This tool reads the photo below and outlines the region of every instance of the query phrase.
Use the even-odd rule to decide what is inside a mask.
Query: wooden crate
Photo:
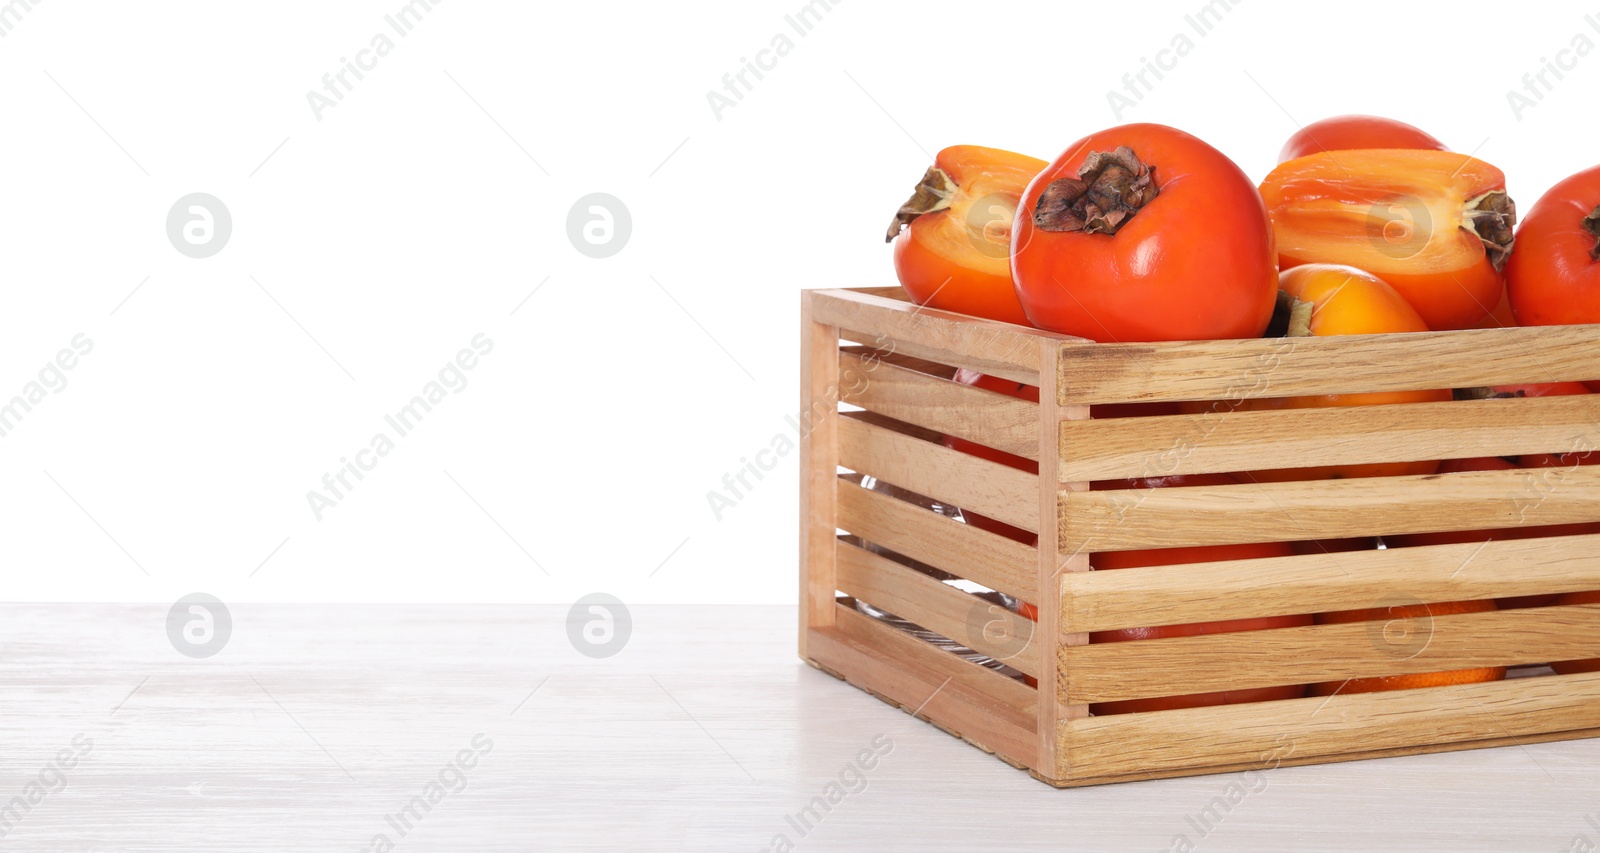
[[[1559,452],[1600,447],[1600,395],[1441,402],[1095,420],[1090,404],[1457,388],[1600,378],[1600,325],[1351,337],[1105,344],[913,306],[898,288],[809,291],[803,294],[801,602],[801,657],[1059,787],[1584,737],[1600,732],[1600,673],[1554,675],[1545,662],[1600,657],[1600,605],[1572,605],[1437,616],[1398,655],[1368,622],[1089,645],[1088,631],[1375,607],[1397,601],[1437,602],[1600,589],[1600,535],[1565,536],[1093,572],[1088,559],[1096,551],[1535,526],[1600,520],[1600,466],[1128,491],[1089,491],[1089,481],[1156,475]],[[1092,702],[1501,665],[1517,668],[1506,681],[1131,714],[1091,716]],[[1035,549],[841,478],[841,467],[1039,533]],[[853,608],[851,596],[998,658],[1038,684],[969,662]],[[884,549],[1039,606],[1036,626],[882,553]],[[1042,405],[951,382],[953,368],[967,368],[1039,386]],[[947,449],[938,434],[953,435],[1038,461],[1043,477]]]

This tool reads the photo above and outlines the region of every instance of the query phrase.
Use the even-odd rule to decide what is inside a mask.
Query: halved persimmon
[[[894,243],[894,262],[899,281],[914,302],[934,308],[1023,325],[1029,325],[1015,291],[1010,266],[1010,240],[1015,211],[1027,184],[1048,165],[1045,161],[1000,149],[963,145],[943,149],[888,228],[887,241]]]
[[[1445,151],[1398,149],[1366,149],[1312,154],[1280,164],[1259,187],[1275,229],[1281,269],[1309,263],[1350,264],[1378,277],[1400,292],[1432,330],[1462,329],[1484,322],[1505,291],[1502,270],[1512,250],[1516,212],[1500,169],[1469,156]]]

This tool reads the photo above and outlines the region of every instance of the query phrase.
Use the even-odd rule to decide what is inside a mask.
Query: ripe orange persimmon
[[[1524,325],[1583,324],[1600,323],[1600,165],[1562,179],[1534,204],[1516,234],[1523,251],[1506,268],[1510,300],[1518,321]]]
[[[1406,149],[1449,150],[1442,142],[1418,128],[1396,120],[1371,115],[1341,115],[1317,121],[1305,126],[1291,136],[1279,154],[1279,163],[1324,151],[1385,148]]]
[[[1408,657],[1421,651],[1413,646],[1425,644],[1431,635],[1433,618],[1444,615],[1493,611],[1498,609],[1493,601],[1481,600],[1409,605],[1326,613],[1316,615],[1316,624],[1332,624],[1384,620],[1395,622],[1406,620],[1405,629],[1397,643],[1397,656]],[[1363,693],[1502,680],[1506,673],[1505,667],[1487,667],[1461,670],[1374,677],[1313,684],[1311,690],[1314,695]]]
[[[1297,302],[1310,304],[1309,322],[1302,326],[1291,323],[1290,336],[1321,336],[1416,332],[1429,330],[1415,310],[1389,285],[1367,272],[1347,266],[1327,264],[1306,264],[1284,271],[1279,278],[1282,291]],[[1220,401],[1208,404],[1185,404],[1185,411],[1194,412],[1209,409],[1217,411],[1337,407],[1451,400],[1450,390],[1432,390],[1247,399],[1239,402]],[[1438,462],[1377,463],[1251,471],[1248,477],[1265,482],[1296,480],[1433,474]]]
[[[1028,323],[1014,290],[1010,267],[1011,231],[1018,200],[1028,183],[1047,165],[1043,160],[998,149],[967,145],[944,148],[889,227],[887,240],[894,243],[894,262],[899,281],[914,302],[938,309],[1024,325]]]
[[[1347,264],[1369,272],[1389,284],[1411,304],[1431,330],[1465,329],[1484,321],[1501,297],[1505,285],[1501,270],[1511,253],[1516,212],[1499,169],[1469,156],[1443,151],[1400,149],[1367,149],[1312,154],[1280,164],[1259,187],[1274,226],[1280,266],[1284,269],[1310,263]]]
[[[1276,284],[1277,258],[1262,201],[1241,169],[1218,150],[1187,133],[1156,124],[1131,124],[1094,133],[1073,144],[1027,187],[1013,231],[1012,269],[1019,297],[1030,320],[1037,326],[1098,341],[1155,341],[1259,337],[1271,318]]]

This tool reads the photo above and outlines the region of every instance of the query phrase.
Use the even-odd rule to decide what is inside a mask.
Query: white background
[[[1539,3],[1538,13],[1507,13],[1503,4],[1237,4],[1203,37],[1185,21],[1206,3],[839,3],[803,38],[784,22],[802,0],[711,4],[442,2],[319,121],[305,96],[380,31],[403,1],[154,4],[44,0],[0,39],[6,122],[0,141],[0,401],[10,399],[78,332],[95,342],[68,380],[0,441],[0,557],[7,600],[168,601],[200,589],[230,601],[569,601],[599,589],[632,602],[789,603],[795,596],[797,475],[793,454],[718,522],[705,495],[780,432],[797,405],[798,290],[893,283],[883,227],[939,147],[974,142],[1051,158],[1082,134],[1131,120],[1170,123],[1213,143],[1259,180],[1297,124],[1348,111],[1400,117],[1502,168],[1525,211],[1554,180],[1594,164],[1593,111],[1600,59],[1588,54],[1518,119],[1506,96],[1580,36],[1599,42],[1585,3]],[[320,522],[305,499],[479,332],[495,341],[493,353]],[[633,237],[617,256],[596,261],[577,252],[565,234],[569,207],[589,192],[613,193],[632,211]],[[231,242],[204,261],[179,255],[164,234],[168,208],[191,191],[219,196],[234,218]],[[706,95],[783,31],[796,45],[735,107],[715,116]],[[1195,45],[1135,106],[1115,116],[1106,95],[1183,32]]]

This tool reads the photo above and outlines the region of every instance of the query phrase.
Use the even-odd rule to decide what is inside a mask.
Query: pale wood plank
[[[838,447],[838,390],[839,384],[838,327],[816,321],[817,297],[809,292],[802,296],[801,339],[802,343],[800,410],[809,428],[801,432],[799,452],[800,494],[799,590],[801,615],[798,627],[800,656],[806,656],[809,629],[833,625],[836,582],[835,523],[837,512],[836,492]]]
[[[1061,650],[1062,663],[1073,674],[1069,695],[1074,702],[1100,702],[1259,687],[1342,681],[1346,679],[1529,664],[1600,657],[1600,605],[1568,606],[1459,614],[1404,620],[1395,636],[1386,636],[1384,626],[1388,620],[1308,626],[1139,641],[1095,644]]]
[[[1059,402],[1089,404],[1141,401],[1176,401],[1415,390],[1600,378],[1600,324],[1307,338],[1112,344],[1064,344],[1061,348]]]
[[[901,301],[848,290],[812,291],[818,295],[816,320],[841,327],[846,338],[880,348],[1032,384],[1039,384],[1041,341],[1078,342],[1082,339],[1011,324],[926,308]]]
[[[1254,411],[1066,422],[1061,425],[1061,480],[1093,480],[1347,464],[1434,460],[1600,449],[1600,395],[1575,396]]]
[[[908,490],[1036,533],[1039,526],[1038,500],[1039,479],[1036,475],[908,436],[860,420],[845,418],[839,422],[840,462],[842,466]]]
[[[1002,662],[1030,676],[1038,676],[1041,654],[1033,622],[1015,613],[852,544],[841,542],[838,547],[838,590]]]
[[[1566,676],[1548,676],[1463,685],[1123,715],[1097,716],[1065,721],[1057,728],[1068,767],[1064,777],[1101,777],[1253,762],[1286,749],[1293,758],[1332,756],[1351,751],[1404,750],[1501,736],[1514,738],[1600,727],[1600,672]]]
[[[1564,469],[1478,471],[1431,475],[1298,482],[1078,492],[1066,496],[1060,517],[1064,550],[1110,551],[1210,544],[1283,541],[1460,530],[1493,529],[1600,521],[1600,465]]]
[[[1036,760],[1033,708],[1037,693],[1021,683],[943,651],[850,609],[839,605],[833,628],[816,630],[810,644],[813,653],[809,659],[846,680],[1017,764],[1030,765]]]
[[[1058,469],[1059,425],[1063,420],[1089,418],[1088,407],[1041,406],[1037,436],[1041,475],[1036,493],[1036,506],[1039,522],[1035,593],[1031,600],[1036,605],[1037,635],[1049,639],[1053,649],[1088,642],[1087,634],[1065,634],[1061,611],[1064,577],[1071,573],[1088,570],[1087,555],[1063,555],[1059,546],[1058,526],[1054,521],[1059,515],[1058,483],[1048,478],[1048,472]],[[1056,664],[1056,655],[1048,653],[1040,663],[1042,671],[1038,678],[1040,700],[1037,727],[1038,766],[1055,772],[1062,766],[1055,732],[1061,721],[1088,715],[1087,706],[1067,704],[1063,671]],[[1041,401],[1053,401],[1057,396],[1056,348],[1050,345],[1041,355]],[[1088,483],[1069,483],[1059,487],[1069,489],[1088,488]]]
[[[1026,601],[1037,594],[1035,578],[1036,549],[840,479],[838,483],[838,527],[895,552]]]
[[[1600,736],[1600,728],[1587,728],[1508,737],[1503,736],[1446,743],[1421,743],[1403,747],[1369,750],[1356,749],[1335,754],[1274,757],[1271,753],[1252,761],[1223,764],[1198,764],[1175,769],[1092,775],[1081,774],[1070,779],[1051,778],[1036,771],[1031,771],[1032,777],[1058,788],[1069,788],[1168,778],[1180,778],[1204,775],[1270,770],[1275,768],[1366,761],[1376,759],[1514,746],[1589,738]]]
[[[1453,601],[1600,589],[1600,535],[1583,535],[1319,554],[1128,569],[1068,575],[1064,597],[1064,618],[1074,630],[1091,631],[1367,608],[1380,600]]]
[[[924,373],[887,359],[875,360],[871,355],[844,351],[839,357],[841,374],[851,379],[841,386],[841,402],[935,431],[965,439],[1030,459],[1038,459],[1039,405],[1033,402],[965,385]]]

